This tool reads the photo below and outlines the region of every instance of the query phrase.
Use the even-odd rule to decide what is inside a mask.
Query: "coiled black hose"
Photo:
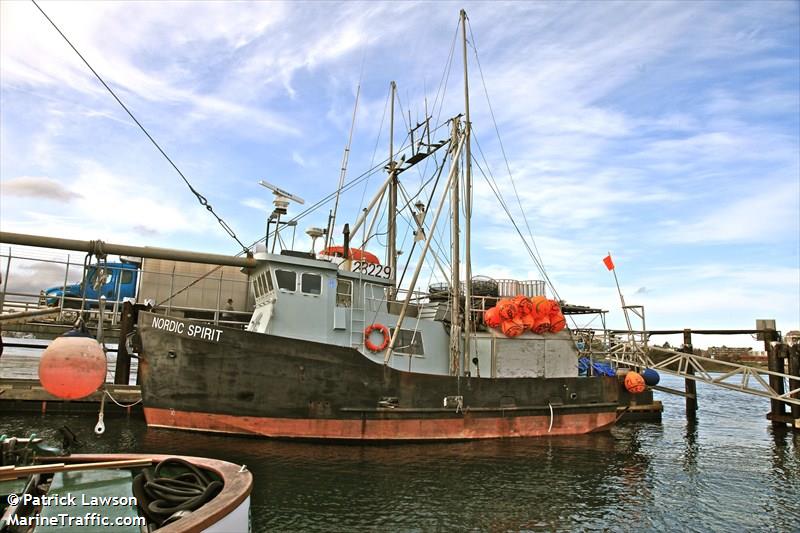
[[[223,483],[219,481],[210,479],[208,475],[194,465],[180,458],[169,458],[160,462],[153,470],[147,468],[135,477],[133,483],[133,491],[142,512],[147,519],[159,526],[165,523],[174,514],[181,511],[194,511],[215,497],[223,487]],[[173,477],[166,476],[163,472],[164,466],[180,467],[185,471]]]

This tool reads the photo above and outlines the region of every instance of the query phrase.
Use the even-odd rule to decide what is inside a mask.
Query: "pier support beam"
[[[789,347],[788,353],[789,363],[789,373],[793,376],[800,376],[800,344],[796,344],[793,346]],[[800,431],[800,405],[791,405],[791,411],[792,417],[794,420],[793,429],[796,431]],[[789,384],[790,390],[794,390],[800,387],[800,379],[790,379]],[[800,397],[800,393],[798,393],[794,396]]]
[[[771,344],[777,340],[777,331],[770,329],[766,329],[763,334],[765,350],[768,352],[768,369],[774,372],[785,373],[784,354],[781,345]],[[785,427],[786,414],[785,405],[783,402],[776,400],[770,400],[771,409],[769,418],[772,422],[773,427]],[[784,384],[784,380],[777,376],[769,375],[769,386],[780,395],[785,392]]]
[[[695,421],[697,416],[697,402],[696,381],[688,378],[685,381],[685,389],[686,395],[685,399],[686,411],[686,418],[690,421]],[[683,346],[680,351],[689,354],[693,354],[692,338],[690,329],[684,329],[683,334]],[[686,373],[693,375],[695,371],[693,366],[689,364],[686,369]]]

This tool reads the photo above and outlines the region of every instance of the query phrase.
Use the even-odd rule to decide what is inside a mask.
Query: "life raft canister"
[[[388,345],[390,340],[390,334],[388,328],[381,324],[374,323],[366,327],[364,331],[364,343],[366,348],[373,352],[383,351]],[[383,335],[383,342],[379,345],[374,344],[370,339],[372,332],[377,330]]]

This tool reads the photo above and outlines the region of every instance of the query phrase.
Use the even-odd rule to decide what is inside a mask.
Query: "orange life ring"
[[[366,348],[373,352],[383,351],[388,346],[390,339],[390,334],[388,328],[381,324],[374,323],[366,327],[364,331],[364,343]],[[383,341],[380,346],[376,345],[370,341],[370,335],[375,330],[379,331],[383,336]]]

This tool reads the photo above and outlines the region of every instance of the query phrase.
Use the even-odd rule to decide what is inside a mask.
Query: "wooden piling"
[[[777,340],[777,331],[770,329],[765,329],[763,333],[764,345],[768,355],[768,369],[774,372],[785,373],[785,368],[783,354],[780,345],[773,345],[772,342]],[[772,423],[773,427],[785,427],[785,420],[786,412],[784,403],[777,400],[770,400],[770,413],[768,416]],[[785,391],[783,378],[777,376],[769,375],[769,384],[772,389],[779,394],[783,394]]]
[[[788,348],[789,366],[789,373],[793,376],[798,376],[798,379],[790,379],[789,384],[790,390],[794,390],[800,388],[800,344],[796,344]],[[800,405],[791,405],[791,415],[794,420],[793,429],[796,431],[800,431]],[[800,398],[800,393],[796,393],[793,397]]]
[[[697,402],[696,381],[687,377],[685,380],[685,389],[686,395],[685,400],[687,420],[693,421],[696,420],[698,406]],[[683,346],[680,350],[691,355],[693,352],[691,333],[691,329],[684,329],[683,334]],[[695,371],[693,365],[688,364],[686,370],[686,374],[694,375]]]

